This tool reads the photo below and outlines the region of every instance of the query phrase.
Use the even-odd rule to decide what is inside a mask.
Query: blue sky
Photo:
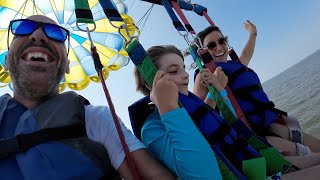
[[[257,26],[258,34],[254,56],[251,60],[249,67],[255,70],[258,74],[263,82],[278,74],[306,57],[318,49],[320,49],[320,20],[319,22],[320,13],[319,9],[320,5],[320,0],[308,0],[304,1],[292,0],[278,0],[260,1],[238,0],[192,0],[193,3],[200,4],[208,8],[208,13],[215,23],[229,38],[229,42],[239,54],[246,43],[249,35],[243,26],[243,22],[248,19],[250,20]],[[172,44],[183,50],[188,46],[183,39],[174,28],[163,6],[155,5],[144,28],[140,37],[140,42],[146,49],[154,45],[161,45]],[[143,96],[135,91],[135,84],[133,74],[133,64],[130,62],[127,66],[117,71],[111,72],[106,82],[113,100],[118,116],[129,126],[129,119],[127,111],[127,107]],[[100,84],[90,83],[89,87],[79,93],[88,98],[93,105],[105,105],[107,104]],[[152,4],[137,0],[126,0],[125,2],[129,8],[128,13],[135,21],[139,20]],[[194,29],[198,32],[209,25],[204,18],[188,11],[186,15]],[[0,88],[0,94],[12,91],[7,88]],[[193,61],[187,57],[186,64],[188,65]],[[190,77],[193,77],[193,70],[188,70]],[[192,89],[193,83],[191,79],[189,87]]]

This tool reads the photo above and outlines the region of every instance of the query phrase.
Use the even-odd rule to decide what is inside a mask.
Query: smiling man
[[[90,105],[87,100],[73,92],[67,92],[59,95],[59,85],[64,73],[69,73],[67,54],[65,42],[69,37],[69,31],[59,26],[52,20],[44,16],[37,15],[24,19],[10,21],[10,29],[14,37],[9,49],[6,59],[5,70],[9,70],[14,90],[13,97],[7,94],[0,97],[0,175],[2,179],[96,179],[103,177],[110,179],[117,176],[114,169],[118,171],[121,177],[125,179],[133,179],[132,175],[113,122],[110,110],[106,107],[99,107]],[[134,162],[140,175],[145,179],[173,179],[172,174],[151,157],[144,147],[121,122],[122,128]]]

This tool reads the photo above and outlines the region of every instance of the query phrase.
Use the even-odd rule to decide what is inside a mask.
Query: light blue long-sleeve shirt
[[[143,142],[155,157],[164,164],[181,179],[201,179],[220,180],[222,177],[213,151],[186,111],[184,108],[179,108],[166,113],[161,118],[157,109],[156,109],[154,113],[149,116],[143,126],[141,134]]]

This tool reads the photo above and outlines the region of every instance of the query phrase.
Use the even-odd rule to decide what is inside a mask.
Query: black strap
[[[224,122],[222,122],[220,126],[212,133],[207,137],[207,139],[210,144],[214,144],[218,141],[223,141],[224,138],[230,133],[231,129],[231,127],[227,124]]]
[[[0,140],[0,159],[3,159],[16,154],[27,151],[30,148],[37,145],[50,141],[54,141],[58,140],[76,138],[84,136],[86,136],[86,132],[85,125],[83,124],[74,124],[76,125],[63,126],[65,127],[50,128],[42,129],[38,131],[32,133],[26,134],[20,134],[14,137],[5,138]]]
[[[212,107],[204,103],[200,106],[190,115],[192,119],[197,126],[199,126],[200,120],[209,112],[213,110],[214,109],[210,108]]]
[[[232,90],[235,96],[240,96],[240,98],[242,94],[247,94],[253,92],[253,91],[262,90],[262,85],[260,84],[254,84],[256,85],[246,86],[248,87],[237,88]]]
[[[245,112],[246,115],[257,114],[257,112],[264,112],[266,108],[267,109],[271,110],[277,113],[282,115],[287,116],[287,112],[283,111],[279,109],[275,108],[275,104],[271,101],[270,101],[267,103],[265,103],[253,98],[251,95],[251,94],[253,91],[262,90],[262,86],[261,84],[257,84],[257,85],[248,86],[248,87],[234,89],[233,92],[236,97],[240,97],[244,99],[246,99],[254,103],[256,107],[254,112]]]

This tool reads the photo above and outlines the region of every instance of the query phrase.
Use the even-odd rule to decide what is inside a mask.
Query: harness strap
[[[251,128],[242,111],[233,94],[231,90],[227,85],[226,87],[227,93],[233,107],[236,113],[237,118],[241,119],[242,123],[243,122],[250,130]],[[224,101],[221,97],[215,94],[214,95],[217,100],[217,104],[223,115],[224,118],[228,120],[233,122],[237,120],[236,117],[234,117],[232,112],[231,111],[227,106]],[[210,69],[211,73],[212,71],[213,73],[216,68],[216,64],[213,61],[211,54],[207,51],[209,50],[204,50],[198,52],[200,56],[206,67]],[[232,113],[229,115],[230,111]]]
[[[113,120],[122,145],[129,168],[133,176],[133,179],[141,179],[141,178],[137,170],[128,146],[125,139],[124,134],[121,128],[120,124],[119,119],[115,111],[114,105],[111,98],[110,94],[105,83],[104,78],[102,71],[102,66],[98,53],[97,54],[96,49],[94,46],[92,41],[91,43],[91,52],[95,63],[95,67],[99,76],[108,104],[109,105]],[[110,22],[111,25],[114,26],[110,21],[114,21],[123,22],[125,26],[126,25],[123,19],[116,8],[115,4],[110,0],[99,0],[99,2],[102,7],[104,11],[104,13],[108,18]],[[88,31],[88,35],[90,39],[90,35]],[[117,28],[120,30],[120,27]]]
[[[173,8],[174,8],[176,12],[179,16],[180,18],[183,22],[185,26],[185,27],[188,31],[189,32],[192,34],[196,34],[196,33],[192,27],[184,14],[181,9],[179,5],[176,1],[171,1],[171,4]]]
[[[195,123],[195,124],[199,125],[201,119],[209,112],[213,110],[210,106],[204,103],[205,104],[203,104],[196,109],[190,116]]]
[[[81,123],[77,124],[62,127],[52,128],[47,128],[27,134],[20,134],[13,137],[5,138],[0,140],[0,159],[3,159],[19,153],[25,152],[26,151],[32,147],[50,141],[55,141],[65,139],[77,138],[78,137],[86,136],[86,132],[85,125]]]
[[[134,39],[129,45],[126,49],[130,58],[135,65],[143,76],[148,85],[152,88],[154,78],[157,71],[157,69],[143,47],[139,42],[137,39]]]
[[[123,20],[121,16],[116,8],[116,7],[112,1],[108,0],[99,0],[99,2],[103,9],[105,14],[111,22],[112,21],[116,21],[123,22]]]
[[[75,15],[76,13],[77,22],[82,23],[89,23],[93,24],[94,23],[93,16],[91,11],[87,0],[74,0],[75,6]]]
[[[191,11],[195,8],[194,7],[192,4],[182,0],[178,0],[178,3],[180,8],[186,10]]]
[[[236,62],[242,63],[239,58],[237,54],[233,48],[231,47],[229,50],[229,54],[230,58],[234,61],[238,61]]]
[[[169,1],[171,0],[161,0],[162,3],[171,19],[175,28],[180,32],[181,31],[186,31],[186,30],[182,24],[179,20],[176,15],[172,9],[170,2]]]
[[[210,144],[214,144],[219,141],[223,139],[230,133],[231,129],[231,127],[225,123],[222,123],[218,128],[218,129],[213,132],[215,133],[211,133],[207,138],[207,139]],[[224,153],[226,153],[225,151]]]

